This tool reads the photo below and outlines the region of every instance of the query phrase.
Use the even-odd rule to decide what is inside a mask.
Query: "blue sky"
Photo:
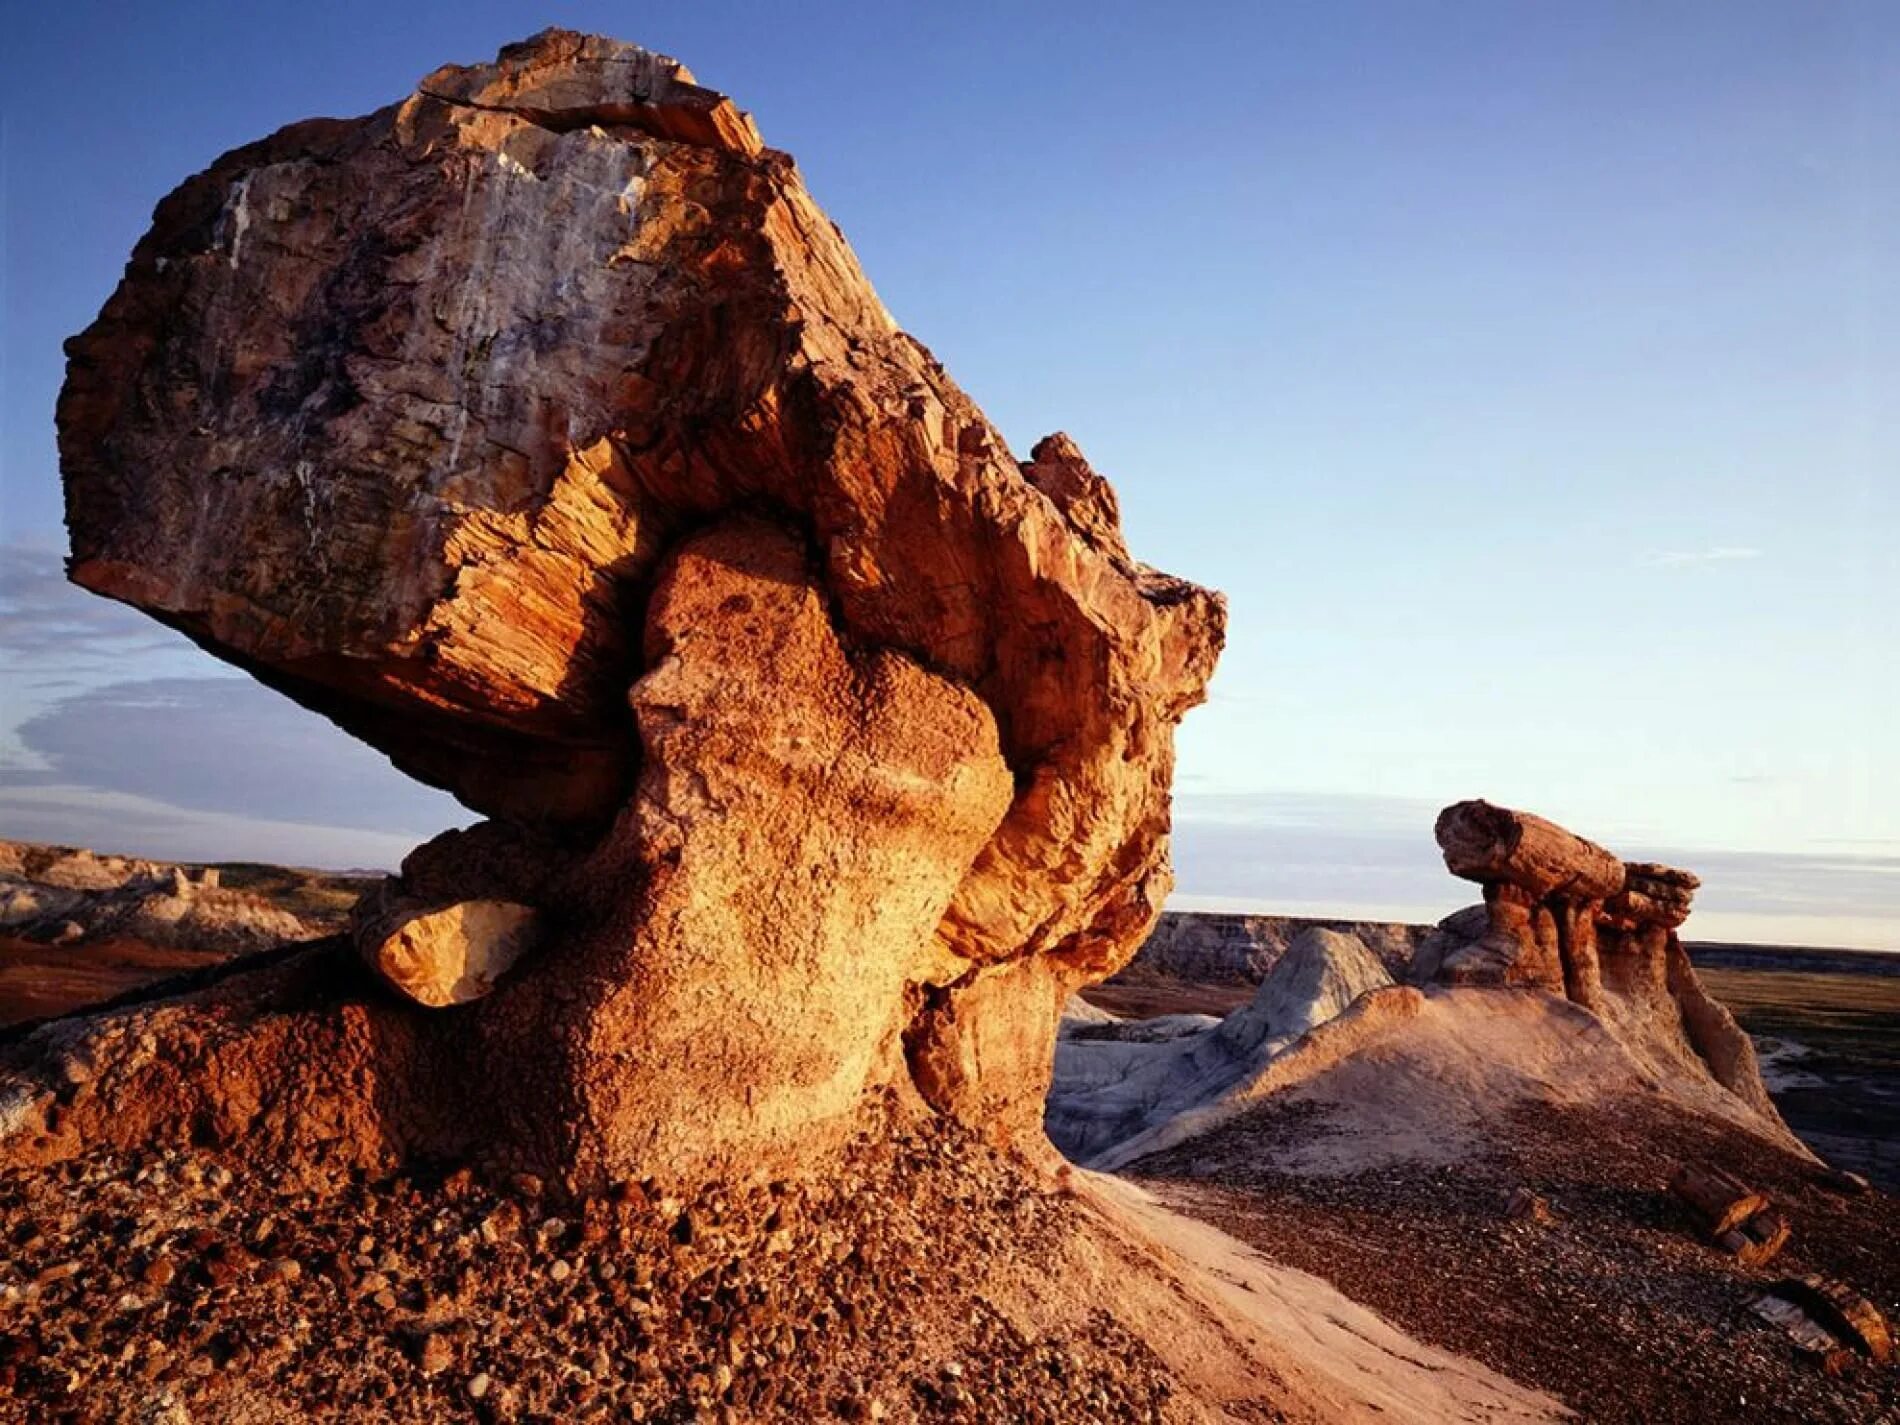
[[[675,54],[754,112],[769,143],[792,151],[899,319],[930,345],[1019,448],[1066,428],[1117,486],[1137,554],[1230,594],[1233,636],[1211,700],[1182,730],[1178,877],[1184,898],[1437,916],[1466,899],[1432,855],[1432,810],[1468,794],[1535,808],[1623,850],[1664,853],[1709,872],[1697,932],[1900,948],[1900,102],[1900,7],[1882,4],[623,5],[79,4],[14,8],[4,104],[4,366],[0,368],[1,831],[150,850],[379,864],[458,815],[456,807],[167,634],[58,586],[59,512],[51,419],[63,338],[92,319],[160,195],[222,151],[310,113],[358,114],[397,98],[439,62],[476,60],[549,22],[600,30]]]

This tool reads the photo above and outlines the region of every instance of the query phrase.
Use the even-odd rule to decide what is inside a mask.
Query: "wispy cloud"
[[[62,555],[53,549],[0,544],[0,656],[10,667],[43,673],[105,663],[148,652],[170,651],[185,646],[183,638],[128,607],[80,590],[65,579]]]
[[[111,844],[128,830],[121,808],[136,801],[140,826],[149,831],[169,816],[172,828],[200,839],[229,834],[228,856],[244,854],[246,826],[271,827],[282,845],[290,825],[322,829],[303,859],[313,860],[345,831],[414,841],[471,818],[451,798],[401,775],[378,752],[246,677],[140,679],[105,684],[59,700],[16,726],[20,755],[0,754],[0,815],[48,825],[55,804],[63,805],[61,839]],[[34,836],[15,823],[11,835]]]
[[[1211,794],[1183,788],[1177,797],[1173,845],[1178,907],[1240,909],[1428,922],[1478,898],[1480,889],[1447,873],[1431,832],[1437,803],[1376,795],[1274,792]],[[1618,840],[1610,843],[1619,854],[1691,868],[1704,878],[1689,937],[1900,949],[1900,854],[1865,854],[1860,847],[1831,854],[1714,851]]]
[[[9,838],[61,845],[76,845],[113,853],[183,861],[247,860],[335,869],[394,869],[421,838],[414,835],[189,810],[134,795],[63,786],[37,788],[0,785],[0,827]]]
[[[1712,546],[1698,551],[1664,551],[1651,554],[1643,562],[1650,567],[1671,567],[1747,561],[1761,558],[1763,553],[1760,549],[1747,546]]]

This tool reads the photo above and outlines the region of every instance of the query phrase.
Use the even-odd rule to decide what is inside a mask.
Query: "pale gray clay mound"
[[[1355,936],[1313,926],[1297,939],[1263,980],[1252,1002],[1222,1020],[1180,1015],[1115,1027],[1113,1037],[1075,1034],[1059,1041],[1045,1126],[1055,1144],[1077,1161],[1092,1162],[1124,1141],[1157,1128],[1185,1112],[1217,1102],[1316,1027],[1338,1016],[1365,992],[1393,983],[1382,964]]]

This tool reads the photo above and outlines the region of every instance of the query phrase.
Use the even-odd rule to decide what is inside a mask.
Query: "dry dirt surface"
[[[1700,1117],[1622,1102],[1609,1106],[1540,1106],[1508,1114],[1483,1152],[1447,1164],[1390,1163],[1358,1172],[1296,1174],[1275,1166],[1291,1149],[1334,1131],[1324,1104],[1267,1104],[1206,1135],[1135,1164],[1130,1173],[1165,1202],[1254,1245],[1272,1259],[1316,1273],[1420,1339],[1477,1360],[1558,1397],[1591,1422],[1900,1422],[1900,1369],[1862,1365],[1835,1379],[1796,1357],[1786,1340],[1747,1310],[1751,1294],[1765,1281],[1810,1270],[1836,1275],[1876,1302],[1892,1319],[1900,1309],[1900,1210],[1887,1194],[1841,1197],[1816,1186],[1814,1168],[1745,1134]],[[1790,1249],[1761,1272],[1746,1271],[1702,1243],[1663,1186],[1677,1157],[1719,1164],[1771,1195],[1794,1227]],[[1546,1225],[1509,1220],[1504,1204],[1519,1185],[1546,1196],[1559,1215]]]
[[[1174,1014],[1204,1014],[1222,1017],[1252,1001],[1255,988],[1252,984],[1211,984],[1147,975],[1134,968],[1102,983],[1085,987],[1078,993],[1085,1002],[1125,1019],[1136,1020]]]

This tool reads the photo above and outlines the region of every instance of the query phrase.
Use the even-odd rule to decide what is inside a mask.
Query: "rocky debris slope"
[[[1045,1125],[1052,1141],[1069,1156],[1084,1163],[1100,1160],[1126,1142],[1193,1111],[1217,1103],[1316,1028],[1341,1014],[1365,993],[1393,983],[1381,964],[1357,938],[1316,926],[1302,934],[1267,974],[1250,1004],[1217,1021],[1192,1015],[1074,1030],[1058,1042]]]
[[[1420,1056],[1413,1076],[1398,1062],[1365,1061],[1357,1079],[1321,1096],[1282,1095],[1137,1165],[1140,1182],[1164,1202],[1222,1228],[1281,1261],[1318,1273],[1418,1336],[1557,1395],[1583,1420],[1648,1425],[1753,1425],[1766,1420],[1855,1425],[1900,1418],[1900,1370],[1859,1360],[1832,1376],[1795,1350],[1779,1328],[1755,1317],[1748,1304],[1778,1276],[1818,1271],[1850,1283],[1891,1315],[1900,1307],[1900,1213],[1892,1196],[1830,1192],[1820,1167],[1731,1120],[1691,1110],[1673,1097],[1628,1087],[1590,1096],[1574,1083],[1564,1101],[1490,1099],[1479,1118],[1460,1124],[1458,1152],[1419,1151],[1444,1100],[1445,1063]],[[1770,1267],[1753,1271],[1707,1243],[1665,1185],[1678,1159],[1728,1167],[1769,1192],[1794,1227],[1789,1247]],[[1490,1008],[1456,1032],[1522,1037],[1507,1016],[1545,1002],[1570,1019],[1569,1034],[1586,1015],[1552,996],[1457,988],[1447,995]],[[1577,1066],[1561,1034],[1551,1035],[1546,1074]],[[1510,1201],[1523,1192],[1547,1203],[1545,1216],[1512,1216]],[[1385,1075],[1397,1069],[1402,1080],[1382,1094]],[[1489,1043],[1472,1046],[1474,1070]],[[1406,1095],[1427,1097],[1412,1113]],[[1373,1113],[1354,1094],[1375,1096]]]
[[[1023,463],[923,347],[896,327],[787,156],[764,147],[749,119],[673,61],[614,41],[550,30],[477,67],[439,69],[400,103],[358,120],[309,120],[226,155],[164,200],[99,320],[72,341],[58,419],[75,581],[160,617],[494,819],[423,846],[357,922],[359,948],[386,988],[348,1004],[279,1002],[309,974],[294,969],[17,1053],[15,1096],[34,1105],[6,1151],[46,1159],[124,1136],[130,1098],[200,1104],[223,1133],[296,1167],[320,1141],[325,1169],[447,1154],[593,1189],[634,1168],[691,1181],[791,1168],[850,1138],[867,1095],[895,1086],[912,1106],[1035,1143],[1060,1005],[1134,954],[1165,897],[1173,726],[1199,700],[1224,636],[1221,599],[1129,557],[1108,487],[1065,436],[1043,440]],[[172,1068],[212,1013],[249,1026],[204,1090]],[[79,1056],[92,1068],[76,1094],[31,1075]],[[313,1095],[311,1065],[351,1065]]]
[[[1551,1399],[1406,1336],[1308,1275],[1275,1268],[1230,1239],[1110,1185],[1079,1181],[1067,1192],[1030,1182],[1019,1163],[945,1118],[919,1123],[898,1113],[852,1144],[825,1174],[717,1185],[675,1195],[653,1180],[627,1180],[582,1202],[558,1201],[529,1177],[493,1186],[464,1171],[350,1183],[317,1198],[201,1150],[89,1155],[0,1177],[0,1421],[94,1419],[481,1421],[1284,1421],[1550,1421],[1561,1414]]]
[[[1484,887],[1484,904],[1450,916],[1420,951],[1410,975],[1415,982],[1517,986],[1544,990],[1587,1008],[1650,1073],[1662,1080],[1717,1085],[1752,1108],[1766,1127],[1793,1142],[1763,1083],[1752,1042],[1727,1010],[1704,990],[1676,933],[1688,917],[1698,879],[1692,873],[1652,863],[1625,863],[1603,848],[1534,815],[1469,800],[1444,809],[1435,832],[1449,870]]]

